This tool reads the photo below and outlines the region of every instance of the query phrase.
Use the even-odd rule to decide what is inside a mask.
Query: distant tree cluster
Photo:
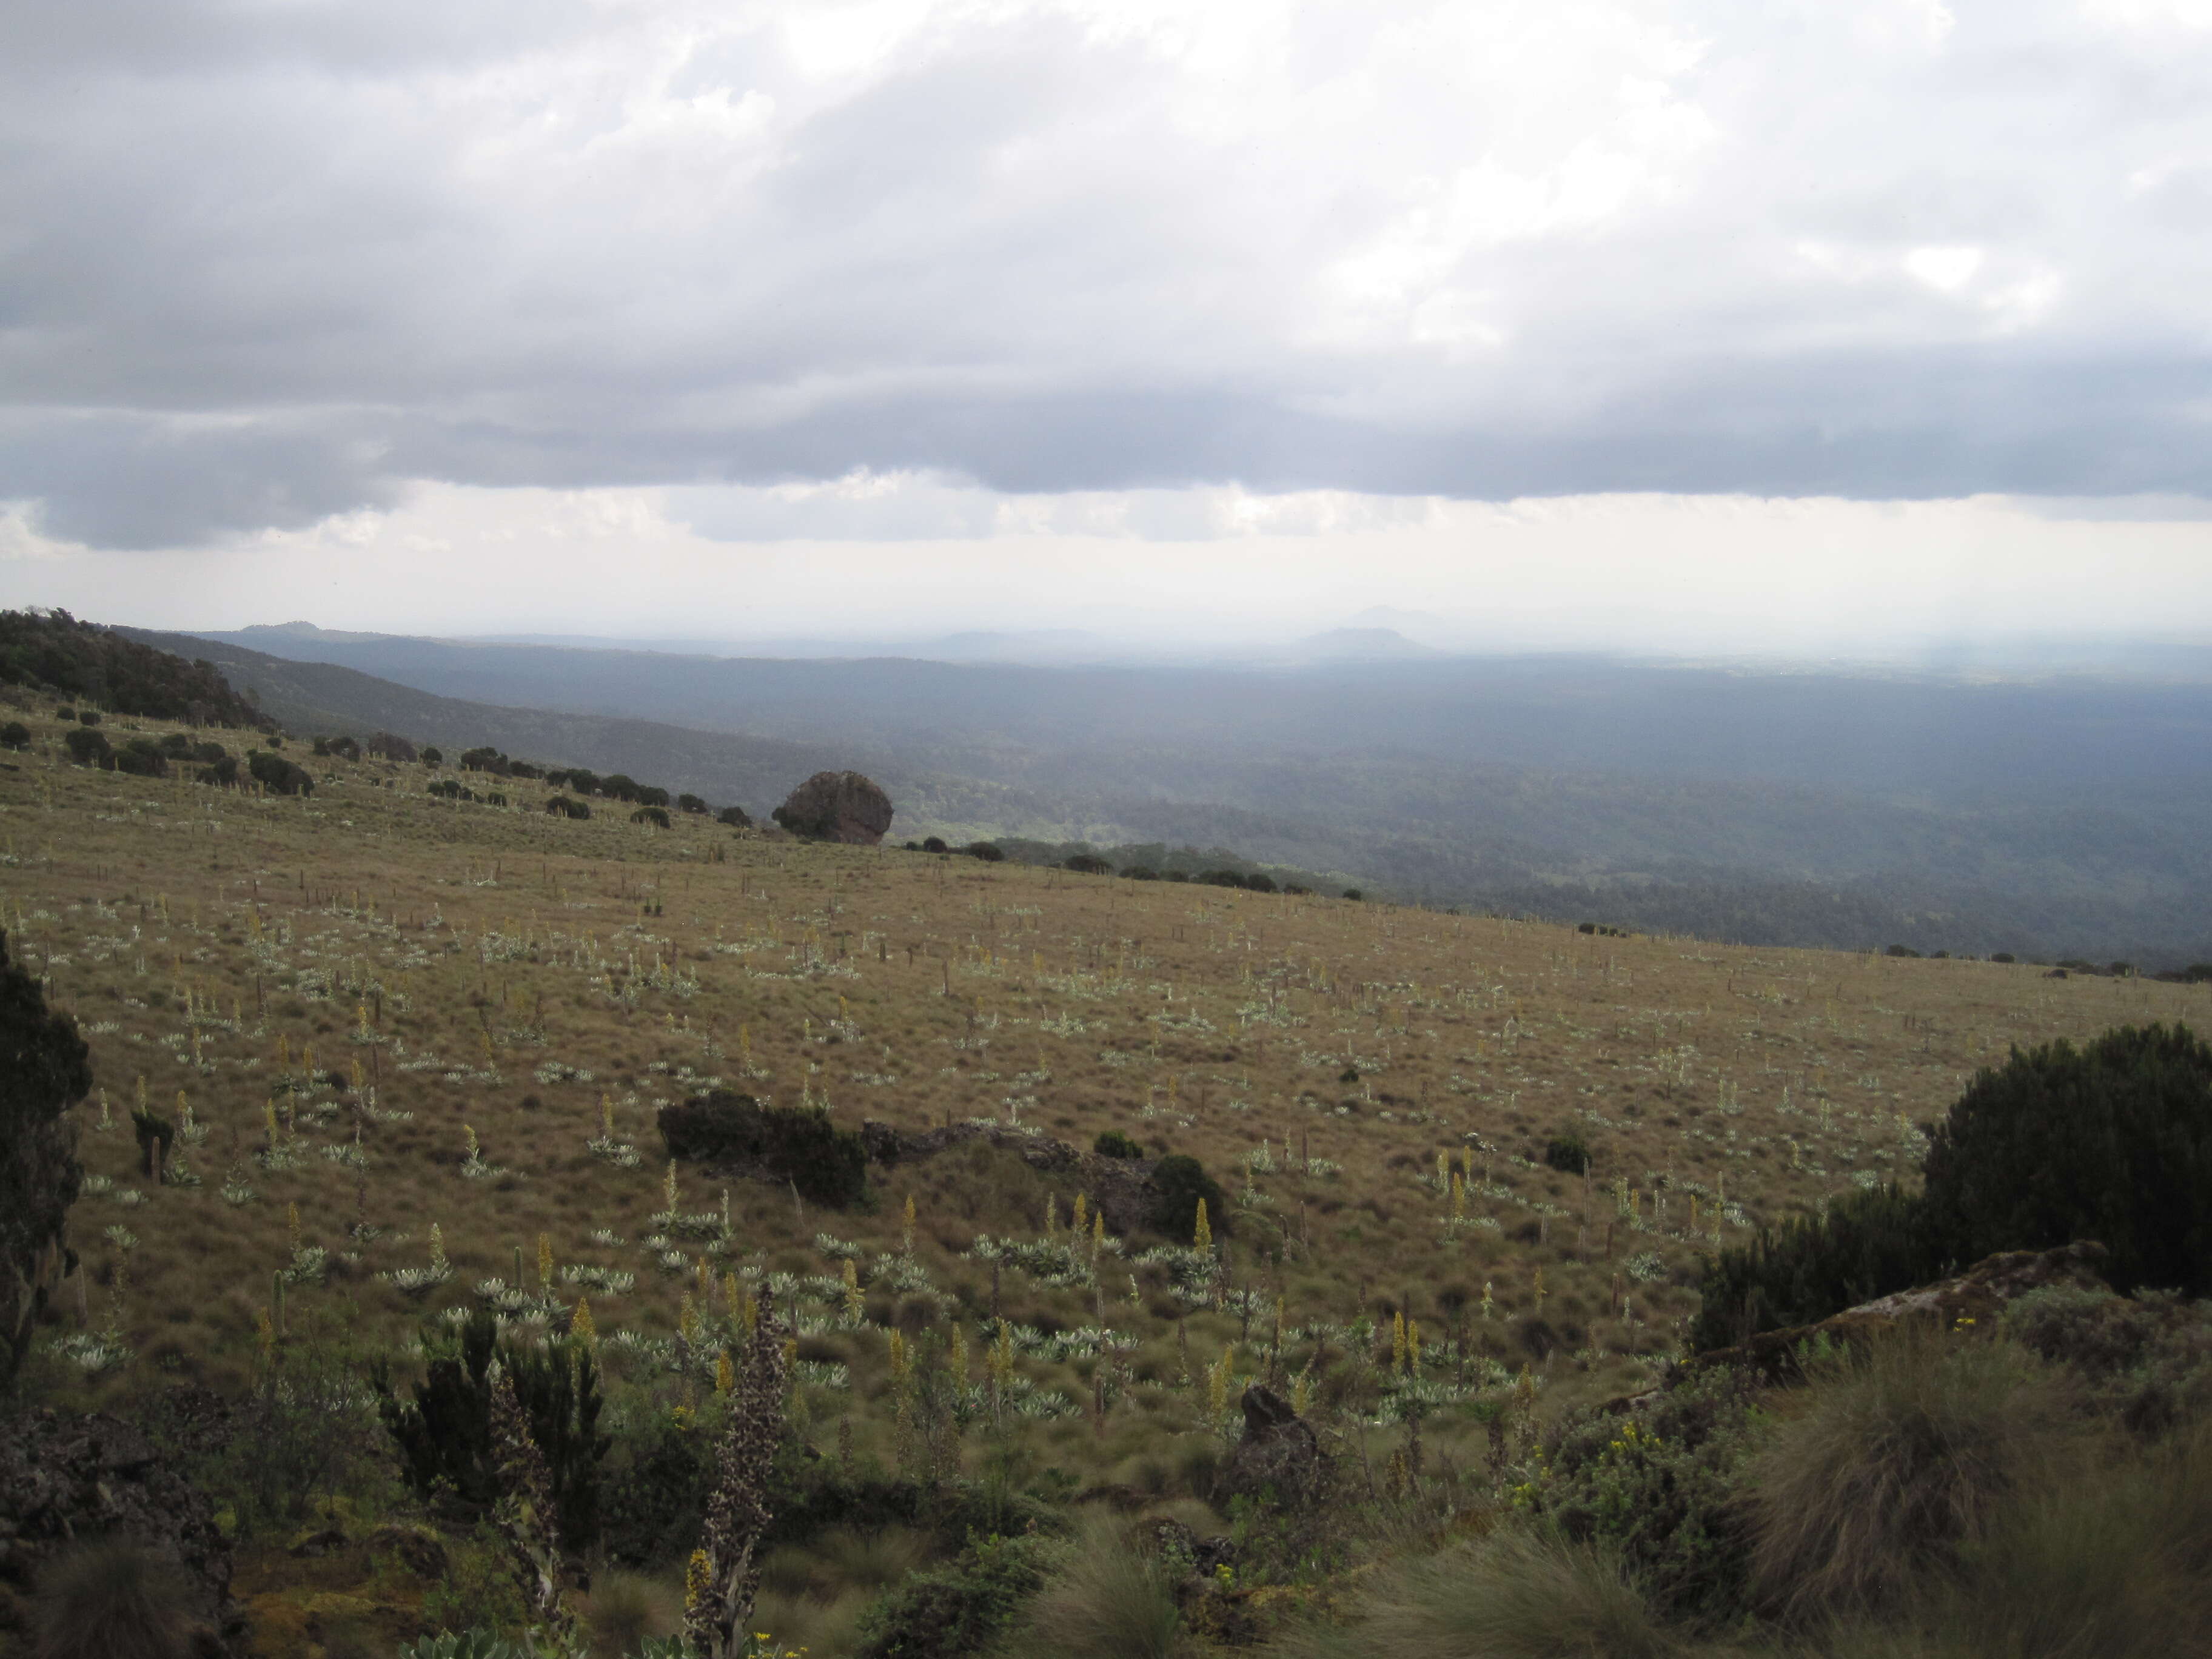
[[[23,611],[0,611],[0,684],[25,686],[131,716],[177,720],[198,725],[266,729],[274,723],[232,690],[212,664],[154,649],[58,611],[41,615]],[[83,710],[97,724],[97,710]]]

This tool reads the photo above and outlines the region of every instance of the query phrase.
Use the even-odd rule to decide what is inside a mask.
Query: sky
[[[648,0],[19,0],[0,11],[0,605],[58,604],[97,619],[202,629],[303,617],[340,629],[750,637],[1070,627],[1162,638],[1291,635],[1385,612],[1467,643],[1811,649],[1936,637],[2055,633],[2212,638],[2212,0],[1488,1],[1479,4],[984,0],[662,3]]]

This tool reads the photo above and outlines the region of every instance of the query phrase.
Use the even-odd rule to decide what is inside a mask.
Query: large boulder
[[[866,846],[878,845],[891,824],[894,809],[888,795],[871,780],[860,773],[822,771],[801,784],[772,815],[775,823],[791,833],[802,838]]]
[[[0,1425],[0,1605],[34,1591],[46,1566],[74,1547],[103,1540],[127,1542],[173,1573],[185,1599],[179,1612],[189,1626],[188,1651],[208,1659],[247,1652],[249,1634],[243,1611],[230,1594],[232,1559],[207,1497],[167,1462],[139,1430],[106,1414],[76,1416],[41,1409]]]

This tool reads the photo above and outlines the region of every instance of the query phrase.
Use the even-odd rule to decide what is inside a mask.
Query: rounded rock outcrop
[[[803,838],[865,846],[878,845],[891,824],[894,808],[885,791],[863,775],[851,771],[821,771],[804,781],[772,815],[775,822],[788,832]]]

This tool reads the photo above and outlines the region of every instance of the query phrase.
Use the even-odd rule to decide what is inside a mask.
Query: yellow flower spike
[[[916,1209],[914,1196],[910,1192],[906,1197],[902,1211],[902,1252],[910,1255],[913,1249],[916,1216]]]
[[[895,1328],[890,1331],[888,1340],[890,1372],[894,1384],[903,1388],[910,1374],[911,1364],[903,1334]]]
[[[586,1298],[580,1296],[571,1316],[569,1332],[571,1340],[588,1350],[596,1349],[598,1340],[595,1324]]]
[[[292,1252],[296,1257],[302,1247],[302,1224],[298,1203],[293,1202],[288,1205],[288,1218]]]
[[[734,1272],[725,1272],[722,1282],[725,1297],[726,1317],[734,1322],[741,1317],[741,1304],[738,1283]]]
[[[1197,1200],[1194,1239],[1194,1248],[1202,1251],[1211,1249],[1212,1243],[1212,1237],[1208,1218],[1206,1200],[1201,1196]]]
[[[697,1611],[708,1595],[711,1580],[711,1562],[704,1549],[695,1549],[687,1564],[685,1580],[685,1604],[687,1612]]]
[[[537,1239],[537,1266],[541,1289],[550,1289],[554,1271],[554,1255],[550,1234],[540,1231]]]
[[[865,1303],[858,1280],[856,1266],[853,1260],[847,1258],[842,1264],[842,1292],[846,1314],[849,1317],[858,1319],[863,1312]]]
[[[698,1327],[698,1316],[696,1304],[691,1294],[688,1291],[684,1295],[680,1307],[678,1321],[680,1333],[687,1344],[696,1338]]]
[[[676,1160],[672,1158],[668,1161],[664,1179],[664,1193],[666,1211],[671,1213],[676,1212],[678,1202],[678,1188]]]
[[[727,1396],[732,1390],[734,1384],[734,1371],[728,1350],[718,1350],[715,1370],[715,1390],[718,1395]]]
[[[1402,1310],[1394,1313],[1393,1319],[1391,1350],[1391,1369],[1395,1371],[1401,1371],[1405,1369],[1407,1346],[1406,1321]]]
[[[957,1322],[953,1324],[951,1341],[949,1362],[955,1382],[963,1386],[966,1384],[969,1366],[969,1355],[967,1333],[963,1324]]]
[[[1075,1199],[1070,1226],[1070,1232],[1079,1234],[1088,1229],[1087,1194],[1079,1193]]]

